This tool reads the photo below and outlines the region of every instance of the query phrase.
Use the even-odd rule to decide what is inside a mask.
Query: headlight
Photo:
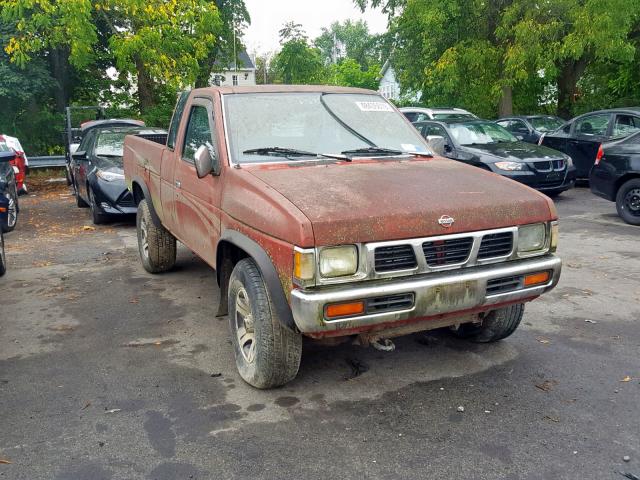
[[[355,245],[345,245],[347,246],[329,247],[321,249],[319,255],[319,265],[321,277],[330,278],[353,275],[357,272],[358,266],[358,253]]]
[[[573,166],[573,162],[571,157],[568,155],[564,154],[564,157],[567,162],[568,167],[569,167]]]
[[[518,229],[518,253],[531,253],[543,250],[546,244],[546,225],[541,223],[542,224],[536,224],[521,226]]]
[[[124,175],[119,173],[112,172],[103,170],[97,170],[96,175],[103,180],[110,182],[117,180],[120,180],[124,179]]]
[[[505,162],[497,162],[493,164],[499,169],[507,171],[517,171],[526,170],[526,164],[517,162],[503,161]]]

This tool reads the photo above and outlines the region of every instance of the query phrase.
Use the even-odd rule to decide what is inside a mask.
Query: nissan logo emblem
[[[455,220],[454,219],[454,218],[448,215],[443,215],[438,219],[438,223],[443,227],[446,228],[450,228],[453,224]]]

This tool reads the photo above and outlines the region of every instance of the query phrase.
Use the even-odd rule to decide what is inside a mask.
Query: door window
[[[612,135],[614,137],[622,137],[627,136],[633,133],[640,131],[640,118],[631,115],[617,114]]]
[[[406,118],[411,122],[414,123],[417,116],[417,113],[415,112],[403,112]],[[387,98],[388,98],[386,95],[384,96]]]
[[[520,120],[512,120],[509,125],[507,129],[509,131],[513,133],[523,134],[527,134],[529,133],[529,129],[528,128],[524,122]]]
[[[602,136],[606,135],[610,119],[610,114],[597,114],[584,117],[577,121],[575,130],[576,134],[586,136]]]
[[[212,153],[215,152],[211,125],[209,119],[209,114],[207,108],[201,105],[194,105],[191,109],[188,125],[186,130],[182,156],[183,160],[192,163],[194,162],[194,154],[200,146],[205,145],[209,148]]]

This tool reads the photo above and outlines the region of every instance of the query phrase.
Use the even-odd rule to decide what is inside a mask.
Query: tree
[[[322,33],[314,41],[314,45],[320,49],[323,58],[326,64],[331,63],[335,63],[342,58],[348,58],[353,59],[361,66],[366,69],[370,63],[380,63],[380,57],[378,47],[378,37],[370,34],[366,22],[361,20],[354,22],[348,19],[342,23],[336,22],[332,23],[329,28],[322,28]]]
[[[363,70],[361,65],[355,59],[347,58],[342,61],[338,64],[332,66],[330,78],[333,78],[336,85],[347,86],[377,90],[380,67],[378,64],[371,64],[367,70]]]
[[[280,32],[281,43],[282,47],[279,53],[274,57],[273,66],[274,71],[279,80],[286,84],[304,84],[323,83],[326,75],[321,55],[320,50],[309,45],[306,35],[299,25],[289,22],[283,26]]]

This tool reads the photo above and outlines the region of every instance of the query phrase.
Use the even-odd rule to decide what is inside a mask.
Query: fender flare
[[[148,200],[148,205],[152,220],[155,226],[159,228],[162,227],[162,223],[154,207],[152,198],[146,185],[146,182],[140,176],[136,176],[132,178],[130,191],[134,196],[134,185],[139,186],[142,191],[144,199]],[[134,201],[136,200],[134,197]]]
[[[226,230],[220,238],[220,242],[224,241],[233,244],[247,253],[256,263],[263,277],[270,298],[280,321],[285,327],[296,332],[297,329],[290,306],[286,298],[280,279],[271,259],[263,248],[257,243],[242,233],[232,230]],[[221,302],[225,300],[221,298]],[[219,267],[217,264],[217,271]]]

